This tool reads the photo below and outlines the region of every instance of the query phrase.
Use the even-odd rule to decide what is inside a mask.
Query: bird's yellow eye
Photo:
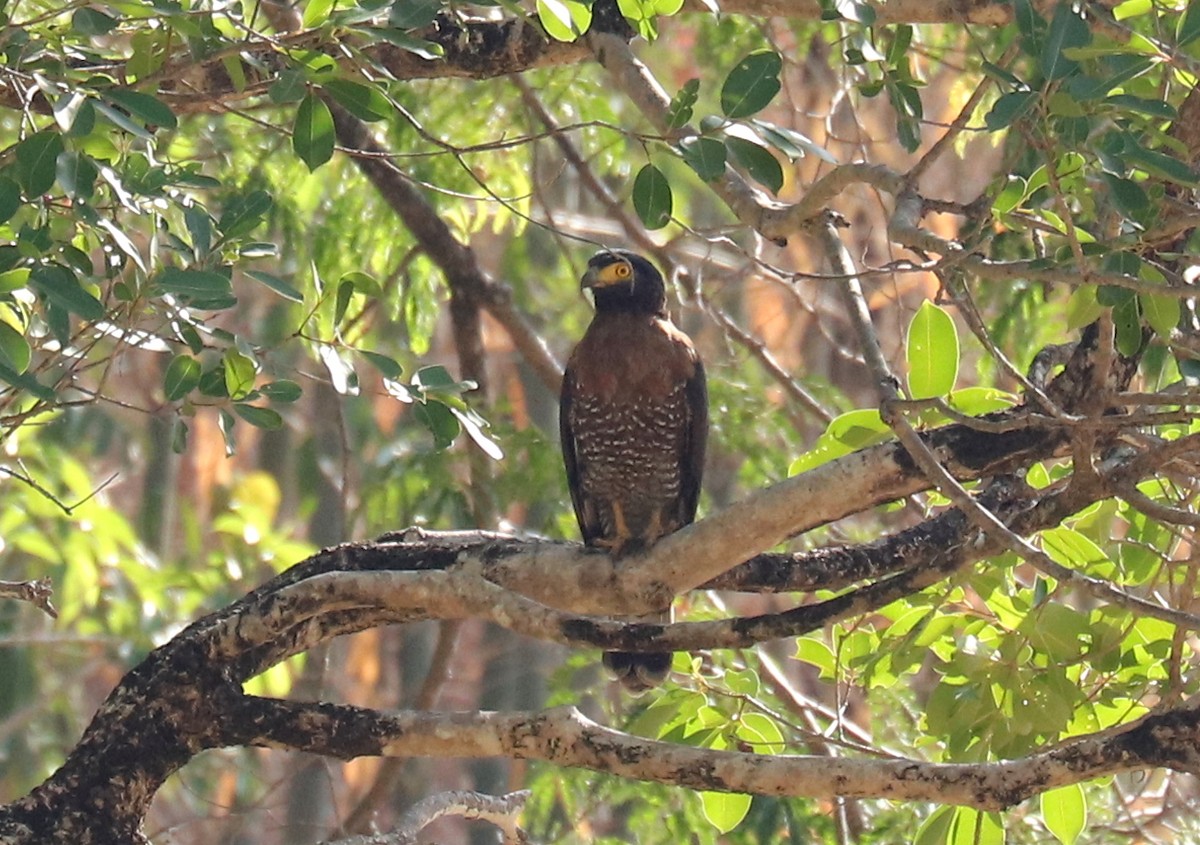
[[[619,278],[627,278],[632,273],[631,267],[627,264],[622,263],[615,266],[615,275]]]

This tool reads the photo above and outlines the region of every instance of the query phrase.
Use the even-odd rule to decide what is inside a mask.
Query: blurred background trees
[[[815,239],[756,231],[713,191],[731,168],[765,197],[800,203],[818,182],[868,162],[823,197],[850,225],[843,232],[884,350],[913,398],[939,397],[967,416],[1013,406],[1035,354],[1100,318],[1124,354],[1146,345],[1139,389],[1188,391],[1197,349],[1192,302],[1166,289],[1188,285],[1197,138],[1186,98],[1195,82],[1200,14],[1182,2],[947,4],[833,2],[776,4],[624,0],[457,3],[440,0],[310,0],[286,7],[253,0],[115,0],[98,4],[9,0],[0,46],[0,578],[54,580],[57,621],[21,603],[0,604],[0,795],[18,796],[50,774],[123,671],[182,627],[320,547],[415,525],[576,537],[556,444],[557,367],[591,315],[576,283],[587,256],[604,245],[643,250],[670,274],[677,320],[700,344],[709,369],[713,434],[702,515],[758,487],[889,436],[832,268]],[[840,755],[862,749],[965,761],[1021,756],[1052,741],[1130,720],[1161,699],[1193,693],[1191,632],[1084,598],[1006,554],[876,613],[801,639],[677,664],[676,684],[631,703],[605,685],[595,653],[573,654],[470,621],[365,632],[255,679],[262,692],[391,708],[509,709],[572,701],[631,731],[713,746]],[[1071,842],[1088,817],[1086,842],[1160,841],[1194,832],[1195,782],[1165,773],[1075,786],[1003,816],[950,808],[713,796],[504,761],[331,761],[236,749],[197,759],[159,795],[148,832],[179,842],[307,842],[388,822],[416,798],[441,788],[534,789],[526,825],[541,841],[740,842]],[[1196,606],[1191,525],[1112,497],[1036,539],[1056,561],[1187,611]],[[590,28],[626,37],[672,102],[664,123],[576,37]],[[798,537],[795,548],[862,541],[914,524],[947,503],[931,492]],[[783,609],[792,598],[709,594],[680,603],[687,618]],[[926,252],[896,234],[897,173],[924,198]],[[1143,483],[1144,498],[1187,512],[1196,492],[1176,478]],[[1146,432],[1166,439],[1195,430],[1186,395]],[[930,258],[949,239],[991,262],[1018,262],[1021,273]],[[1030,467],[1034,487],[1064,478],[1069,460]],[[447,823],[439,842],[495,835]]]

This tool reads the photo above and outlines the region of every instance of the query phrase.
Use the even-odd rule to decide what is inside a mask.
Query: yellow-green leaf
[[[943,309],[927,300],[916,313],[909,327],[907,343],[908,379],[910,396],[915,399],[943,396],[952,390],[956,381],[959,361],[959,342],[956,328],[952,319]]]

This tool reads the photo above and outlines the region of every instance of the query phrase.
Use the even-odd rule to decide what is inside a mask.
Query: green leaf
[[[96,36],[105,35],[118,25],[117,20],[102,12],[92,8],[84,7],[76,10],[72,17],[72,27],[76,33],[88,36]]]
[[[27,392],[39,399],[46,402],[54,402],[58,399],[55,392],[39,382],[31,375],[18,373],[0,362],[0,380],[14,387]]]
[[[339,282],[337,289],[333,323],[335,326],[339,325],[344,317],[354,292],[354,285],[350,282],[343,280]]]
[[[1178,46],[1182,47],[1200,36],[1200,4],[1188,3],[1185,13],[1179,18],[1176,36]]]
[[[983,120],[988,131],[998,131],[1006,128],[1030,110],[1036,101],[1038,94],[1033,91],[1021,91],[1005,94],[999,98]]]
[[[360,30],[377,40],[383,40],[427,60],[436,60],[444,55],[444,48],[439,44],[415,37],[399,29],[391,28],[367,27]]]
[[[372,351],[364,350],[357,350],[361,355],[387,379],[396,379],[402,374],[403,370],[400,364],[392,358]]]
[[[243,196],[236,196],[227,202],[217,223],[217,227],[224,235],[226,239],[238,237],[247,233],[259,225],[273,205],[273,200],[267,192],[262,190],[255,190]]]
[[[727,833],[737,827],[749,813],[752,797],[746,794],[703,791],[699,793],[704,816],[721,834]]]
[[[445,404],[437,401],[417,402],[413,407],[415,416],[432,433],[437,449],[444,449],[449,447],[460,432],[460,424],[458,419]]]
[[[213,224],[212,219],[204,208],[193,203],[184,209],[184,221],[189,233],[194,251],[198,257],[204,257],[209,253],[212,245]]]
[[[0,363],[10,368],[18,374],[25,373],[31,361],[31,350],[29,345],[22,334],[6,322],[0,321]]]
[[[547,34],[558,41],[571,42],[587,31],[591,24],[592,12],[590,3],[586,4],[577,0],[537,0],[536,6],[539,19]]]
[[[234,416],[224,409],[220,409],[218,416],[218,423],[225,445],[225,452],[227,457],[232,457],[236,452],[236,441],[234,432],[236,423]]]
[[[1139,302],[1142,314],[1150,326],[1164,339],[1169,338],[1172,331],[1178,326],[1181,315],[1181,306],[1178,298],[1167,295],[1161,295],[1139,294]]]
[[[17,182],[5,176],[0,176],[0,224],[4,223],[11,219],[21,205],[21,195],[20,187]]]
[[[153,136],[147,129],[131,119],[123,112],[104,102],[96,101],[93,106],[94,110],[98,112],[115,126],[147,141],[153,140]]]
[[[95,182],[99,175],[96,167],[86,155],[73,151],[65,151],[58,156],[56,164],[56,178],[66,195],[75,199],[89,199],[94,192]]]
[[[279,277],[266,272],[254,270],[245,270],[246,275],[260,282],[284,298],[297,302],[303,302],[303,294],[293,286]]]
[[[776,52],[767,50],[751,53],[734,67],[724,81],[720,95],[722,111],[728,118],[742,118],[756,113],[770,103],[780,89],[779,73],[782,67],[782,59]]]
[[[281,379],[264,385],[259,388],[259,392],[273,402],[288,403],[294,402],[302,397],[302,389],[299,384],[291,380]]]
[[[687,81],[671,101],[668,111],[668,128],[672,130],[678,129],[686,125],[691,121],[693,114],[693,108],[697,102],[700,83],[699,79],[694,78]]]
[[[670,184],[660,170],[651,164],[645,164],[634,180],[632,200],[635,210],[645,226],[652,230],[661,228],[669,222],[672,211],[673,200]]]
[[[1063,78],[1076,72],[1079,67],[1078,62],[1064,56],[1064,50],[1086,46],[1091,40],[1090,31],[1087,24],[1079,14],[1074,11],[1070,3],[1060,2],[1057,6],[1042,48],[1039,65],[1044,77],[1051,81]]]
[[[795,658],[810,664],[818,668],[822,679],[831,679],[836,677],[836,658],[832,650],[825,642],[809,636],[798,638]]]
[[[305,163],[310,173],[332,158],[335,136],[332,115],[324,102],[310,93],[305,96],[298,107],[293,128],[293,148],[298,157]]]
[[[793,161],[808,155],[814,155],[835,166],[839,163],[837,158],[803,134],[787,127],[777,125],[754,117],[750,122],[759,132],[762,138]]]
[[[223,356],[225,388],[230,398],[235,400],[242,399],[253,390],[257,371],[257,364],[253,359],[235,349],[228,349]]]
[[[691,136],[680,141],[679,147],[682,157],[701,179],[707,182],[716,180],[724,174],[726,163],[726,149],[724,144],[716,138],[701,136]]]
[[[268,97],[272,103],[281,104],[301,101],[307,92],[307,83],[306,78],[302,71],[290,69],[281,72],[276,80],[268,89]]]
[[[82,287],[74,273],[61,265],[53,264],[38,266],[31,271],[29,280],[31,285],[40,292],[50,301],[68,312],[73,313],[87,320],[98,320],[104,318],[105,312],[103,304],[94,296]]]
[[[57,131],[45,130],[29,136],[15,147],[16,174],[25,192],[26,196],[32,198],[45,193],[53,186],[56,176],[56,162],[59,155],[65,150],[61,136]]]
[[[746,712],[741,715],[735,732],[738,737],[751,745],[753,752],[761,754],[780,754],[785,750],[786,746],[783,735],[775,720],[761,713],[755,712]]]
[[[1127,357],[1135,355],[1141,349],[1143,340],[1138,297],[1132,295],[1124,302],[1112,308],[1112,314],[1113,320],[1116,331],[1116,346],[1119,352]]]
[[[198,360],[189,355],[181,354],[173,358],[168,367],[164,376],[164,393],[167,400],[173,402],[182,399],[198,386],[200,381],[202,368]]]
[[[123,89],[113,89],[103,92],[104,98],[123,108],[132,116],[143,120],[146,124],[168,128],[176,128],[178,123],[176,118],[169,107],[153,96],[139,92]]]
[[[443,4],[440,0],[397,0],[392,5],[389,15],[389,25],[403,30],[423,28],[433,23]]]
[[[1043,792],[1040,798],[1040,807],[1043,820],[1048,830],[1064,845],[1073,845],[1086,826],[1087,820],[1087,804],[1082,787],[1078,783]]]
[[[158,278],[158,283],[163,290],[167,292],[190,297],[193,299],[216,298],[227,296],[232,293],[231,280],[224,275],[215,271],[186,270],[168,267]]]
[[[233,407],[238,416],[255,427],[270,430],[280,429],[283,424],[282,416],[272,409],[243,403],[235,403]]]
[[[754,179],[769,188],[773,192],[777,194],[782,187],[784,179],[782,168],[775,156],[763,146],[739,137],[727,136],[724,141],[730,157],[738,164]]]
[[[186,450],[187,444],[188,428],[183,419],[177,418],[173,424],[172,433],[172,451],[176,454],[183,454]]]
[[[27,284],[31,272],[29,268],[19,267],[0,273],[0,293],[6,293],[23,288]]]
[[[956,381],[959,363],[959,340],[953,319],[941,308],[926,300],[914,316],[909,327],[906,347],[909,393],[912,398],[919,399],[943,396],[951,392]]]
[[[374,122],[389,118],[395,112],[391,104],[383,93],[375,87],[346,80],[335,80],[323,82],[322,87],[327,91],[343,106],[355,116],[366,122]]]
[[[830,421],[825,432],[831,439],[852,450],[858,449],[884,441],[892,435],[891,429],[882,419],[878,409],[869,408],[853,410],[842,414]]]
[[[335,0],[308,0],[302,18],[303,27],[307,29],[318,27],[327,21],[334,6]]]

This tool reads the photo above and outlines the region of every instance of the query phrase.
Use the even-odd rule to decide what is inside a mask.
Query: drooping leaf
[[[65,150],[60,132],[52,130],[43,130],[27,137],[15,147],[16,174],[27,196],[32,198],[45,193],[54,185],[56,174],[56,164],[58,156]]]
[[[458,419],[445,404],[434,400],[416,403],[413,407],[415,416],[432,434],[437,448],[444,449],[449,447],[460,432],[460,424]]]
[[[645,226],[652,230],[661,228],[669,222],[672,211],[673,200],[670,184],[660,170],[651,164],[645,164],[635,178],[632,197],[635,210]]]
[[[1040,807],[1043,820],[1048,830],[1064,845],[1073,845],[1086,827],[1087,819],[1087,806],[1082,787],[1078,784],[1071,784],[1066,786],[1047,791],[1040,796]]]
[[[703,791],[699,793],[704,817],[722,834],[727,833],[737,827],[748,814],[752,799],[747,794]]]
[[[909,392],[910,396],[915,399],[944,396],[953,389],[957,377],[959,361],[959,344],[957,331],[952,318],[942,309],[927,300],[922,305],[914,316],[909,327],[906,346]]]
[[[780,90],[779,74],[782,67],[782,58],[775,51],[766,50],[751,53],[735,66],[726,77],[720,93],[721,108],[726,117],[733,119],[749,116],[765,108]]]
[[[331,159],[334,147],[335,136],[332,115],[324,102],[310,93],[305,96],[298,107],[293,127],[293,149],[298,157],[302,160],[311,172]]]
[[[336,0],[307,0],[302,17],[302,25],[307,29],[318,27],[327,22]]]

